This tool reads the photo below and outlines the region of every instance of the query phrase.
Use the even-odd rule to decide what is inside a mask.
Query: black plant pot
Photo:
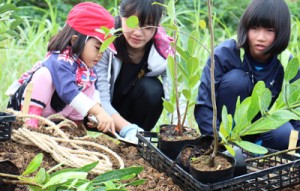
[[[200,138],[192,144],[188,144],[183,147],[181,151],[176,158],[175,162],[187,172],[189,172],[189,159],[194,156],[198,156],[204,154],[204,152],[208,150],[212,144],[213,140],[213,137],[209,135],[203,135],[205,136],[200,136]]]
[[[170,159],[175,160],[178,155],[182,149],[185,145],[195,145],[195,143],[199,141],[198,138],[197,138],[193,140],[184,140],[170,141],[162,140],[160,137],[158,140],[158,147],[161,151],[163,153],[170,158]]]
[[[20,174],[19,170],[15,164],[8,160],[3,160],[5,161],[0,161],[0,173],[3,173],[15,175],[20,175]],[[16,187],[16,185],[14,184],[8,184],[3,182],[1,178],[0,179],[0,190],[10,191],[14,191]],[[7,178],[7,177],[4,179],[13,180],[13,178]]]
[[[160,134],[158,138],[158,147],[162,153],[163,153],[170,158],[170,159],[175,160],[178,155],[184,146],[189,144],[190,145],[194,145],[198,143],[199,141],[199,136],[195,129],[193,129],[185,127],[184,129],[183,135],[180,136],[177,135],[177,132],[175,132],[175,125],[167,125],[165,124],[160,126]],[[169,138],[169,137],[174,136],[174,137],[175,138],[166,140],[162,138],[162,134]],[[184,137],[187,139],[179,139],[185,136],[182,136],[184,135],[188,135],[188,137]],[[191,136],[192,133],[195,136]],[[190,131],[186,130],[189,129]]]
[[[183,147],[181,151],[176,158],[176,160],[175,160],[178,165],[187,172],[189,172],[189,163],[190,157],[194,155],[195,149],[196,146],[194,145],[190,145],[188,144]]]
[[[242,151],[240,147],[234,146],[233,148],[235,152],[235,156],[234,157],[236,161],[234,169],[234,177],[244,175],[242,174],[247,174],[247,168],[245,160],[245,158]],[[228,151],[224,151],[224,154],[231,156],[231,155]]]
[[[234,174],[235,158],[232,157],[220,152],[218,152],[218,155],[225,157],[230,164],[231,162],[231,167],[223,170],[209,171],[202,171],[194,168],[191,162],[190,166],[190,174],[196,179],[201,182],[205,184],[218,182],[227,180],[233,177]]]
[[[4,141],[9,140],[11,139],[12,123],[15,121],[16,117],[15,115],[9,113],[1,112],[0,113],[0,141]]]

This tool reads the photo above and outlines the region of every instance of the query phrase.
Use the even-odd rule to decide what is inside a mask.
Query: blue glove
[[[119,134],[120,134],[120,136],[132,142],[137,144],[138,142],[138,138],[136,136],[137,132],[144,131],[143,129],[139,127],[135,124],[130,124],[122,128]]]

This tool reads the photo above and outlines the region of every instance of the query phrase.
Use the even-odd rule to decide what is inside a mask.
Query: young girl
[[[122,0],[120,6],[120,16],[116,17],[115,22],[115,28],[122,27],[123,33],[118,37],[114,43],[118,53],[119,54],[115,55],[108,51],[105,52],[100,62],[95,68],[98,75],[98,79],[96,86],[99,91],[103,106],[108,113],[113,117],[116,129],[120,131],[120,135],[124,137],[124,134],[129,133],[135,136],[137,130],[145,130],[149,131],[153,128],[160,116],[162,111],[162,99],[164,96],[164,90],[166,79],[166,58],[172,51],[170,45],[170,39],[159,25],[160,20],[162,16],[163,7],[159,5],[152,5],[153,2],[163,3],[163,0],[145,0],[141,1],[131,0]],[[139,28],[135,29],[131,29],[126,26],[126,19],[132,15],[137,16],[139,20]],[[163,86],[159,78],[161,75],[164,85]]]
[[[241,101],[251,95],[255,83],[263,80],[272,93],[273,101],[277,98],[282,87],[284,71],[281,63],[277,56],[287,48],[290,37],[290,12],[284,0],[252,0],[241,18],[237,33],[237,42],[232,39],[225,41],[215,48],[215,78],[216,96],[218,115],[218,127],[220,123],[222,106],[226,106],[230,114],[234,114],[237,97],[240,96]],[[194,114],[202,134],[212,134],[212,106],[210,96],[210,60],[209,58],[202,74],[198,95],[197,103],[195,109]],[[262,140],[262,145],[271,148],[280,150],[288,148],[289,138],[291,130],[300,126],[295,122],[289,122],[275,130],[245,138],[255,142],[258,140]],[[299,72],[296,78],[299,79]]]
[[[75,5],[68,15],[66,24],[62,30],[55,36],[50,41],[48,45],[48,52],[46,57],[43,61],[36,64],[31,71],[26,73],[15,83],[8,89],[7,94],[12,95],[8,106],[17,110],[21,110],[24,98],[24,90],[30,80],[33,84],[33,88],[32,95],[29,107],[29,114],[34,114],[46,117],[55,113],[59,113],[75,121],[81,121],[87,114],[91,114],[95,116],[99,122],[98,129],[104,132],[110,131],[115,132],[113,120],[105,111],[100,104],[99,93],[95,88],[94,84],[97,78],[93,68],[102,57],[102,53],[98,51],[104,39],[104,35],[94,30],[98,29],[102,26],[112,29],[114,26],[114,19],[106,9],[96,3],[86,2]],[[38,127],[38,119],[31,119],[26,122],[27,125],[35,128]],[[116,52],[112,43],[109,47],[110,51]],[[14,91],[19,88],[16,93]]]

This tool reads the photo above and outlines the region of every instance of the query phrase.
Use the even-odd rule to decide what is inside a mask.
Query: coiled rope
[[[35,146],[48,153],[51,154],[52,158],[57,162],[72,167],[78,168],[96,161],[99,161],[98,165],[90,173],[96,174],[100,174],[109,170],[113,169],[112,156],[118,164],[119,168],[124,168],[124,162],[120,156],[116,153],[107,147],[91,141],[85,140],[84,141],[85,137],[70,139],[59,127],[66,126],[70,126],[77,127],[75,123],[61,116],[62,121],[58,124],[53,123],[50,119],[53,118],[57,118],[57,116],[50,116],[49,118],[45,118],[40,116],[29,114],[24,114],[20,112],[11,109],[7,109],[7,112],[12,113],[16,115],[17,121],[22,121],[22,119],[33,118],[39,119],[42,124],[40,128],[44,127],[46,124],[46,131],[54,130],[53,135],[50,135],[33,131],[23,125],[22,127],[12,130],[12,140],[21,144]],[[82,146],[90,147],[94,148],[92,150],[88,150]]]

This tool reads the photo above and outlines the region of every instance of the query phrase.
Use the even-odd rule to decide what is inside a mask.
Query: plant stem
[[[10,180],[2,179],[2,182],[6,184],[10,184],[21,185],[25,185],[29,186],[29,185],[38,187],[42,188],[42,186],[38,184],[31,182],[24,181],[18,180]]]
[[[182,125],[183,127],[186,119],[189,103],[189,99],[186,104],[186,105],[183,118],[182,123]]]
[[[176,103],[177,119],[177,124],[176,129],[179,135],[181,135],[183,131],[183,127],[181,125],[181,116],[179,106],[179,99],[178,90],[177,71],[178,67],[177,69],[176,51],[176,46],[178,39],[177,35],[177,31],[173,31],[173,37],[175,42],[174,45],[175,46],[174,49],[174,85],[175,89]],[[176,26],[176,22],[174,19],[174,23]]]
[[[210,40],[210,50],[211,64],[210,72],[211,84],[211,98],[213,110],[213,118],[212,125],[214,137],[214,148],[212,154],[211,153],[210,164],[211,166],[215,166],[215,157],[217,153],[218,149],[218,134],[216,125],[217,117],[217,111],[215,95],[215,82],[214,73],[215,68],[214,51],[214,33],[212,21],[212,4],[211,0],[208,0],[208,14],[209,20]]]
[[[4,177],[9,178],[19,179],[19,175],[15,175],[3,173],[0,173],[0,177]]]
[[[258,157],[251,158],[245,159],[245,162],[249,162],[261,159],[264,159],[270,157],[275,156],[286,153],[291,151],[298,150],[300,149],[300,147],[295,147],[295,148],[283,150],[273,153]]]
[[[13,180],[1,179],[2,182],[6,184],[24,185],[30,185],[39,187],[43,187],[42,186],[36,183],[32,182],[25,181],[19,180],[20,176],[19,175],[15,175],[3,173],[0,173],[0,177],[11,178],[16,179],[18,180]]]

